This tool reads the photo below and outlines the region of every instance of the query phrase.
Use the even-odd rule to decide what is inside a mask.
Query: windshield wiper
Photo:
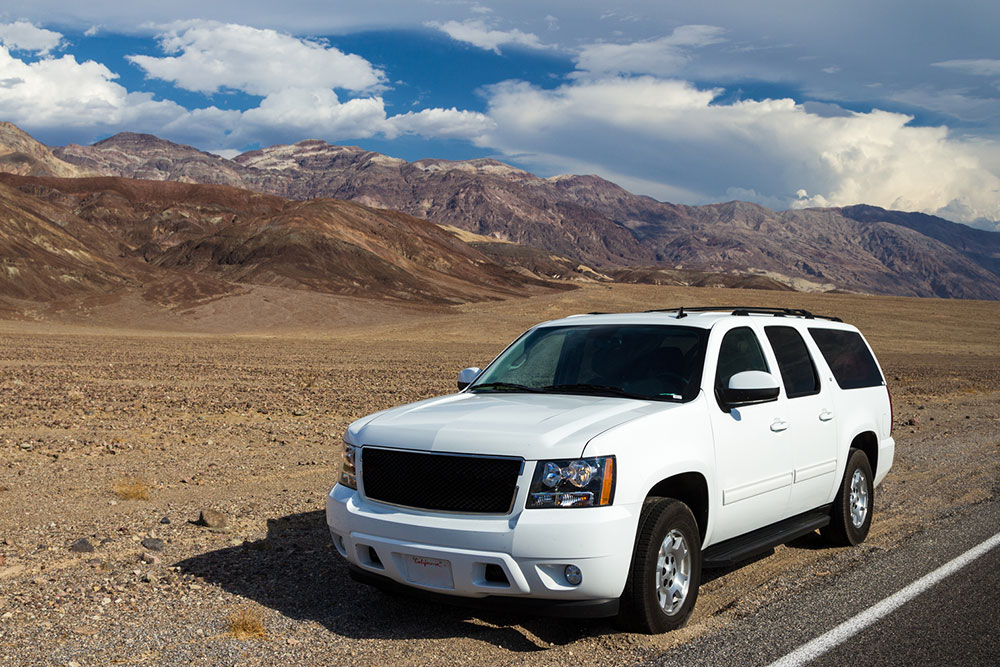
[[[575,393],[601,395],[608,395],[643,400],[650,400],[650,397],[634,394],[624,390],[619,387],[585,383],[578,383],[574,384],[566,384],[550,385],[543,388],[545,391],[557,393],[563,392],[568,393]]]
[[[495,389],[502,390],[521,391],[535,393],[540,393],[544,390],[537,388],[515,383],[503,382],[488,382],[472,386],[469,391],[474,391],[484,389]]]

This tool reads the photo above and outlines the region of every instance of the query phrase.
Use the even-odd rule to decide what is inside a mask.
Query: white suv
[[[465,369],[459,376],[459,393],[390,409],[355,421],[346,431],[343,473],[327,497],[327,521],[336,547],[357,579],[383,587],[424,593],[447,601],[572,616],[617,616],[626,629],[661,633],[684,624],[695,603],[703,567],[727,567],[768,552],[775,546],[818,529],[834,544],[849,545],[865,540],[872,518],[874,490],[890,469],[894,453],[890,399],[882,373],[867,343],[855,327],[801,310],[741,307],[672,309],[642,313],[577,315],[537,325],[513,342],[485,370]]]

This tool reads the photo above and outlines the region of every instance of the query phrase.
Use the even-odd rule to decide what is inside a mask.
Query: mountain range
[[[184,308],[260,285],[410,302],[447,304],[508,297],[527,292],[565,288],[500,267],[478,251],[437,225],[397,212],[373,209],[356,203],[330,199],[295,201],[226,186],[101,177],[62,178],[0,174],[0,298],[40,302],[90,295],[138,292],[145,301],[172,308]]]
[[[410,162],[354,147],[336,146],[313,140],[247,152],[230,159],[147,135],[122,133],[88,146],[71,145],[49,149],[36,143],[34,155],[23,136],[18,156],[0,164],[18,164],[21,174],[67,175],[65,170],[131,179],[222,185],[273,195],[306,208],[313,199],[352,201],[388,217],[387,209],[470,233],[465,247],[525,275],[648,282],[726,284],[825,291],[834,290],[916,296],[1000,299],[1000,233],[980,230],[929,215],[886,210],[871,206],[777,211],[743,201],[698,206],[676,205],[633,194],[598,176],[558,176],[544,179],[493,159],[454,161],[431,159]],[[217,255],[191,252],[191,261],[201,261],[204,272]],[[16,128],[0,127],[0,146],[17,143],[7,138]],[[164,266],[176,261],[173,254],[155,259]]]

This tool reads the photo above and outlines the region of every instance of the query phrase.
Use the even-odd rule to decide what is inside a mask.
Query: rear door
[[[832,385],[823,383],[803,335],[795,327],[784,325],[766,325],[763,330],[779,372],[785,404],[784,414],[787,425],[785,435],[793,476],[787,516],[791,516],[817,507],[829,502],[837,482],[837,437]]]

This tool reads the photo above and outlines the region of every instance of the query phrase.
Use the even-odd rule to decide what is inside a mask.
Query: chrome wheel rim
[[[852,522],[855,528],[862,527],[867,517],[869,504],[869,493],[867,481],[865,474],[859,469],[854,472],[852,477],[850,489],[850,513]]]
[[[656,592],[660,608],[668,615],[674,615],[681,609],[688,594],[691,574],[691,553],[684,537],[680,531],[675,529],[668,532],[660,546],[657,560],[656,575]]]

